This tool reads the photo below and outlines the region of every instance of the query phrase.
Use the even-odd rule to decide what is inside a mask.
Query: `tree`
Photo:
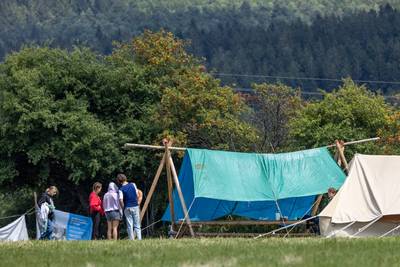
[[[251,104],[254,110],[254,114],[251,122],[256,126],[260,133],[260,143],[257,147],[257,150],[261,152],[275,152],[285,148],[287,144],[288,132],[288,123],[290,118],[294,116],[297,111],[301,108],[301,101],[300,92],[282,84],[267,84],[254,84],[255,95],[252,99]]]
[[[119,172],[124,172],[146,191],[156,168],[155,154],[136,150],[125,151],[123,146],[126,142],[157,143],[167,134],[176,139],[176,144],[208,148],[234,148],[240,150],[247,150],[256,131],[240,118],[247,109],[243,101],[229,88],[220,86],[219,82],[207,73],[200,61],[185,51],[182,40],[176,39],[171,33],[163,32],[155,33],[147,32],[128,43],[123,43],[116,47],[111,56],[101,56],[85,48],[76,48],[70,52],[60,49],[29,47],[8,57],[0,66],[0,182],[3,190],[13,191],[17,188],[28,186],[35,190],[42,189],[50,184],[58,184],[63,201],[58,207],[77,212],[85,210],[87,195],[94,181],[108,183]],[[160,213],[166,203],[161,193],[166,189],[162,188],[154,210]]]
[[[338,139],[349,141],[373,137],[377,136],[380,129],[385,127],[388,123],[386,118],[390,113],[390,107],[384,102],[384,98],[371,92],[364,86],[360,86],[356,84],[350,79],[346,79],[340,87],[331,93],[325,93],[322,101],[309,103],[294,116],[290,121],[290,143],[293,148],[302,149],[325,146],[331,144]],[[379,151],[379,147],[374,143],[366,143],[361,145],[349,147],[347,150],[350,156],[357,149],[361,149],[365,153],[374,153]]]
[[[122,45],[113,56],[117,58],[131,58],[145,69],[148,74],[148,81],[160,89],[160,103],[158,107],[158,111],[152,119],[161,131],[159,138],[166,135],[170,135],[180,145],[196,147],[241,150],[249,149],[249,144],[253,144],[256,137],[254,128],[241,120],[241,115],[248,110],[243,100],[228,87],[221,87],[219,82],[206,72],[204,67],[199,60],[185,51],[185,42],[175,38],[173,34],[163,31],[154,33],[147,30],[142,36],[135,39],[133,43]]]

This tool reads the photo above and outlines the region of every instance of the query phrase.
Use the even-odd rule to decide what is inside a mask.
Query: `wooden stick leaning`
[[[347,174],[349,170],[349,166],[345,157],[344,152],[344,145],[343,141],[340,141],[336,140],[335,142],[337,150],[339,153],[339,157],[343,165],[346,172]]]
[[[151,187],[148,193],[144,204],[140,214],[140,218],[141,222],[147,209],[151,199],[154,192],[160,176],[163,168],[165,164],[166,160],[166,155],[164,154],[152,183]]]
[[[173,162],[172,157],[169,157],[170,165],[172,172],[173,177],[180,200],[182,207],[189,229],[191,236],[194,237],[195,235],[192,226],[191,222],[190,217],[188,214],[188,210],[187,210],[185,202],[178,178],[176,170]]]
[[[171,161],[167,160],[165,161],[167,177],[168,191],[168,199],[170,206],[171,229],[172,230],[174,229],[175,219],[174,209],[173,192],[173,184],[171,176],[171,169],[170,162]],[[169,143],[166,142],[165,145],[165,155],[168,160],[170,157],[171,157],[169,149],[168,150]]]
[[[37,194],[36,192],[33,193],[34,199],[35,215],[36,234],[36,239],[40,239],[40,232],[38,232],[39,225],[38,218],[39,208],[41,207],[38,207]]]

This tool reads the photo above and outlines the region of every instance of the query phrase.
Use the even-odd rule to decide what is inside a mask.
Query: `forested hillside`
[[[263,1],[256,0],[250,1],[177,1],[87,0],[43,0],[31,1],[23,0],[13,1],[7,0],[0,3],[0,58],[4,58],[8,52],[19,50],[22,45],[35,43],[71,49],[74,45],[82,45],[90,47],[104,54],[110,54],[113,41],[126,41],[148,29],[156,30],[164,28],[173,32],[180,38],[191,40],[189,48],[194,54],[205,58],[208,69],[227,84],[247,88],[251,83],[263,81],[276,82],[276,78],[240,76],[242,74],[258,74],[270,76],[334,78],[351,77],[356,80],[375,80],[392,81],[400,79],[400,12],[394,9],[400,5],[398,1],[361,1],[327,1],[323,0],[305,1],[293,0],[277,1],[273,0]],[[300,86],[305,91],[312,91],[318,88],[330,89],[339,86],[338,81],[280,79],[291,86]],[[370,88],[381,88],[388,92],[397,90],[397,84],[371,83]],[[219,73],[236,75],[221,75]]]

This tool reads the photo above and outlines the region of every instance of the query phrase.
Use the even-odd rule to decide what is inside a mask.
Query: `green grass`
[[[0,243],[0,266],[144,266],[264,266],[316,266],[320,267],[335,266],[400,266],[400,238],[364,239],[327,239],[319,238],[265,239],[233,239],[191,239],[169,240],[148,239],[141,242],[135,241],[100,241],[80,242],[68,241],[52,242],[34,241],[15,243]]]

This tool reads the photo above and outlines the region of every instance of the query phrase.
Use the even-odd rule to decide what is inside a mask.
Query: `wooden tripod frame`
[[[174,204],[173,197],[173,183],[175,184],[176,190],[178,194],[184,215],[184,220],[188,225],[191,236],[194,237],[195,235],[192,226],[190,218],[180,185],[174,163],[171,156],[170,148],[173,142],[167,139],[163,139],[163,142],[165,150],[161,161],[156,173],[142,209],[140,217],[141,222],[150,202],[153,194],[158,183],[162,171],[165,165],[166,170],[168,187],[168,198],[170,206],[171,227],[174,228],[175,222]]]

